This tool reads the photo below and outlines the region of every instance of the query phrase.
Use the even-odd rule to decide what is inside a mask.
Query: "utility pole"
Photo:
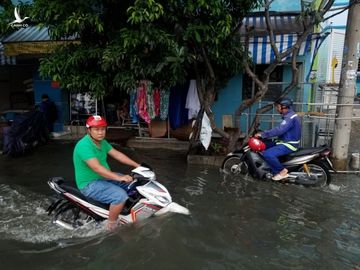
[[[335,126],[334,135],[332,143],[333,156],[334,158],[333,162],[336,170],[346,170],[349,146],[351,126],[351,120],[356,87],[356,74],[359,60],[360,40],[360,5],[359,0],[350,0],[351,5],[348,13],[347,24],[343,54],[342,66],[337,104]]]

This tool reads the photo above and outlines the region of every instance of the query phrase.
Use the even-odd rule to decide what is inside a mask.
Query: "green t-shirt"
[[[95,180],[104,178],[95,172],[89,167],[85,161],[93,158],[97,158],[100,164],[109,169],[110,168],[107,162],[107,155],[109,151],[113,148],[105,139],[100,142],[100,147],[97,147],[88,134],[78,141],[74,149],[73,156],[73,162],[75,170],[75,177],[76,183],[79,189],[83,188],[89,183]]]

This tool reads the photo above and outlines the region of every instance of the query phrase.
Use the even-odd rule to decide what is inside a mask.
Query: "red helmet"
[[[94,115],[89,117],[86,122],[86,126],[87,128],[96,127],[107,127],[107,123],[105,119],[102,117],[98,115]]]
[[[262,151],[266,149],[266,147],[265,143],[260,140],[260,139],[253,137],[251,139],[250,137],[248,144],[251,150],[256,151]]]

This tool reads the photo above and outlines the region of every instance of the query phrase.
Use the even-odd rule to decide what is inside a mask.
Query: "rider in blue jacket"
[[[272,179],[275,181],[278,181],[288,177],[288,171],[279,161],[278,157],[286,155],[291,153],[297,150],[299,146],[301,135],[301,122],[299,116],[293,111],[292,106],[292,100],[286,97],[284,97],[275,102],[275,107],[282,116],[283,120],[280,125],[272,129],[261,132],[256,134],[255,137],[260,137],[266,139],[266,138],[277,137],[278,139],[274,141],[267,144],[267,149],[263,153],[264,158],[271,168],[274,175]]]

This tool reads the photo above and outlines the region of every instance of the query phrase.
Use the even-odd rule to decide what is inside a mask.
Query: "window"
[[[270,74],[268,90],[264,97],[263,96],[263,100],[268,101],[274,101],[276,97],[280,94],[283,89],[283,85],[281,83],[283,80],[283,66],[277,66],[274,71]],[[257,88],[250,76],[246,73],[244,73],[243,78],[243,87],[242,98],[245,99],[251,98],[257,91]],[[263,73],[268,66],[269,65],[256,65],[255,70],[255,72],[260,79],[262,75],[263,75]],[[274,82],[276,82],[279,84],[270,84]]]

